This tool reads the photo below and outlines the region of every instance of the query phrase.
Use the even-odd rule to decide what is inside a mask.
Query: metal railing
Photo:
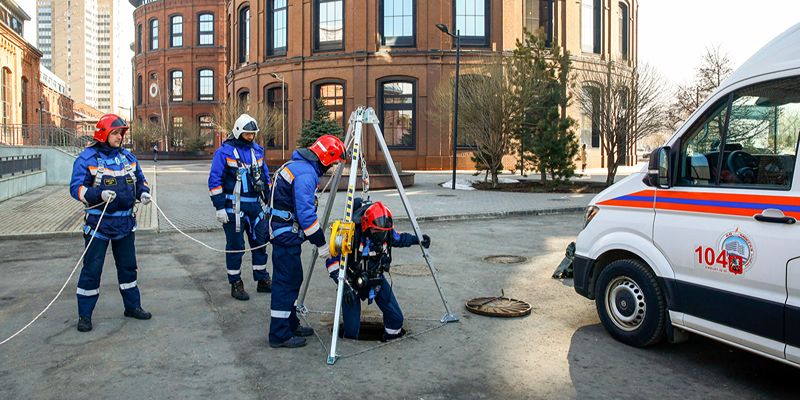
[[[45,146],[68,147],[85,147],[91,137],[81,136],[75,129],[58,127],[54,125],[40,125],[36,124],[22,125],[21,124],[13,125],[0,125],[0,145],[17,146]]]
[[[34,155],[26,155],[16,156],[0,157],[0,178],[6,177],[10,175],[12,176],[19,173],[30,172],[41,170],[41,154],[36,154]]]

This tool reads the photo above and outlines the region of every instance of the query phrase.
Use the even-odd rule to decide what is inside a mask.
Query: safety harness
[[[108,159],[109,163],[113,165],[123,165],[125,175],[131,179],[131,184],[135,186],[137,181],[135,170],[124,153],[120,152],[120,154],[112,159]],[[105,175],[107,162],[96,153],[96,159],[98,167],[94,179],[93,186],[97,187],[101,185],[103,176]],[[87,224],[85,224],[83,230],[85,234],[90,235],[95,234],[97,238],[104,240],[114,240],[121,237],[109,237],[98,232]],[[125,210],[121,210],[114,212],[105,212],[105,216],[116,217],[123,217],[132,216],[134,212],[133,208]],[[86,219],[91,215],[100,215],[104,212],[95,208],[85,208]]]
[[[237,163],[236,182],[232,195],[226,195],[226,199],[231,200],[233,204],[233,209],[226,208],[226,212],[234,214],[235,218],[235,232],[241,232],[241,219],[243,215],[241,208],[241,202],[258,202],[258,197],[241,196],[242,193],[249,193],[248,176],[249,171],[253,166],[253,181],[254,188],[261,178],[254,149],[250,148],[251,154],[251,164],[247,165],[242,161],[236,148],[233,148],[233,154]],[[257,224],[258,220],[253,225]]]
[[[295,160],[291,160],[285,163],[275,172],[273,180],[273,189],[271,192],[268,206],[261,212],[256,220],[256,224],[262,219],[269,215],[268,224],[270,239],[271,240],[280,235],[287,232],[291,232],[297,234],[301,239],[305,237],[305,233],[301,229],[295,217],[290,211],[282,210],[274,208],[274,195],[279,177],[286,181],[291,187],[294,183],[294,178],[290,171],[286,168]],[[280,218],[286,222],[292,223],[291,225],[272,230],[272,220],[273,216]]]

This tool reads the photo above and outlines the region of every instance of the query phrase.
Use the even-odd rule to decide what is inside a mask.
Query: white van
[[[797,156],[800,131],[800,23],[768,43],[722,84],[673,136],[666,145],[652,152],[649,170],[632,175],[595,196],[587,210],[585,227],[577,238],[574,263],[574,286],[577,293],[595,301],[599,317],[610,335],[625,343],[642,348],[666,338],[673,342],[682,340],[688,331],[800,367],[800,223],[800,175]]]

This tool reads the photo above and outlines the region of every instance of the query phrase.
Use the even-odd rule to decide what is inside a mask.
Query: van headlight
[[[584,221],[585,219],[584,228],[585,228],[599,212],[599,207],[593,205],[589,205],[591,206],[588,206],[585,212]]]

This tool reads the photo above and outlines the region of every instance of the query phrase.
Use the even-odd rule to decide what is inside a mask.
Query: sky
[[[690,82],[707,47],[717,46],[729,56],[735,68],[742,64],[752,54],[774,37],[800,21],[800,0],[639,0],[639,62],[645,62],[655,67],[666,79],[674,84],[681,84]],[[133,8],[127,0],[115,0],[117,4],[116,32],[117,46],[115,71],[119,71],[116,89],[119,105],[129,108],[132,102],[131,73],[130,59],[133,55],[129,45],[134,39],[132,16]],[[35,44],[35,0],[16,0],[34,20],[26,22],[25,33],[26,39]]]

